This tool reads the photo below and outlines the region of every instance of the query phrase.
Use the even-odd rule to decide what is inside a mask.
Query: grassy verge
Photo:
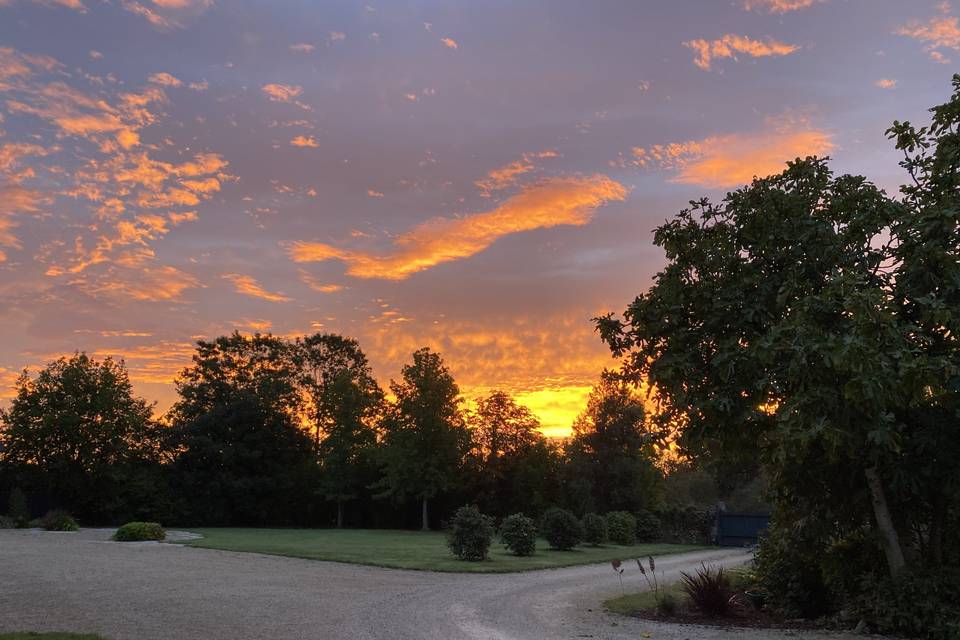
[[[496,540],[491,547],[489,560],[470,562],[456,560],[446,547],[445,536],[439,532],[421,532],[386,530],[277,529],[202,528],[189,530],[204,535],[202,539],[179,542],[194,547],[285,556],[405,569],[474,573],[494,573],[513,572],[607,562],[611,560],[679,553],[704,548],[692,546],[667,544],[642,544],[630,546],[609,545],[597,547],[583,546],[571,551],[549,550],[546,541],[538,540],[536,553],[529,557],[514,557]]]
[[[635,615],[642,612],[650,612],[656,610],[656,603],[654,591],[644,591],[625,595],[605,601],[602,605],[611,612],[623,615]],[[666,585],[662,585],[660,589],[661,593],[669,593],[675,597],[678,602],[685,596],[679,583],[672,583]]]

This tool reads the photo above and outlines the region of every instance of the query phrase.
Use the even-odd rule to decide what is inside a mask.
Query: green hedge
[[[166,532],[160,524],[148,522],[130,522],[125,524],[117,530],[113,537],[114,540],[123,542],[134,541],[155,541],[164,540],[166,536]]]

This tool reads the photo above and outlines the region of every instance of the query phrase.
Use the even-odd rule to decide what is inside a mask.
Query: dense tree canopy
[[[680,444],[691,455],[718,455],[757,450],[765,455],[785,518],[849,530],[871,517],[881,536],[891,573],[904,567],[904,546],[935,549],[940,519],[956,516],[956,491],[949,508],[949,487],[955,487],[957,467],[951,462],[933,472],[917,451],[955,451],[958,442],[956,403],[957,357],[955,323],[959,316],[957,245],[957,125],[960,120],[960,80],[957,76],[952,102],[934,109],[934,126],[916,131],[906,124],[892,128],[914,182],[905,188],[903,202],[892,199],[860,176],[833,176],[825,160],[812,158],[791,163],[786,171],[731,193],[718,205],[702,199],[655,231],[655,243],[665,250],[668,263],[648,292],[637,297],[620,320],[610,316],[599,319],[599,329],[615,354],[625,357],[624,378],[656,385],[666,408],[661,418],[684,424]],[[903,507],[915,499],[932,506],[926,515]],[[929,475],[950,475],[926,482]]]

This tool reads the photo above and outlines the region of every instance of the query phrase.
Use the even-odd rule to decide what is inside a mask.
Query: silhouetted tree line
[[[265,525],[411,527],[439,526],[457,506],[473,502],[485,513],[500,516],[521,512],[534,516],[558,504],[577,512],[636,511],[656,506],[662,477],[642,400],[630,386],[603,376],[566,442],[544,438],[537,417],[503,391],[493,391],[468,411],[455,381],[440,355],[425,348],[414,353],[386,394],[375,379],[357,340],[328,333],[288,340],[270,335],[235,334],[197,343],[192,363],[176,379],[179,399],[162,419],[154,417],[151,405],[134,395],[123,363],[79,353],[51,363],[35,377],[21,376],[11,406],[0,415],[0,498],[15,487],[27,492],[35,514],[50,508],[67,509],[85,523],[117,523],[132,519],[196,525]]]

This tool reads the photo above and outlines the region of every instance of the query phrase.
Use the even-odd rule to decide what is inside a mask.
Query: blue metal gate
[[[754,545],[769,526],[770,515],[766,514],[733,513],[720,511],[717,516],[717,544],[721,546],[741,547]]]

